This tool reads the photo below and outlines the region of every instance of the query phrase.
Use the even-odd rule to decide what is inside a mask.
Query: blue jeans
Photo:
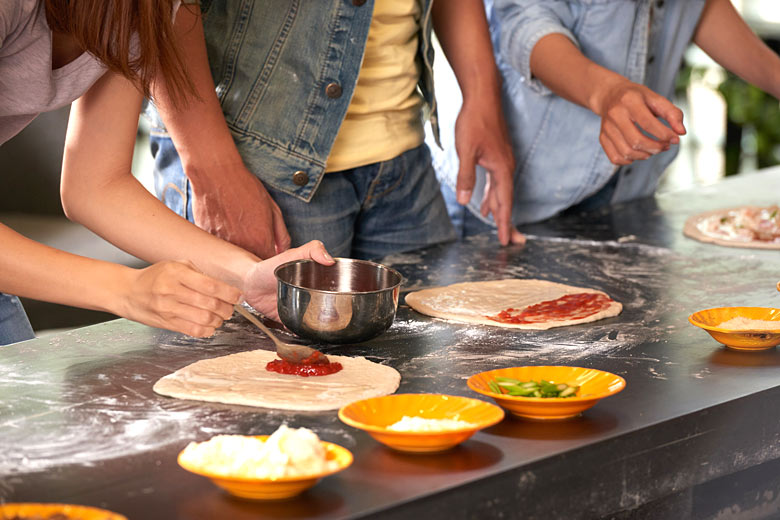
[[[465,206],[457,202],[455,191],[446,184],[442,184],[441,189],[447,208],[450,217],[456,232],[456,236],[460,239],[476,235],[485,234],[496,234],[497,230],[495,226],[484,222],[480,218],[473,214],[471,210]]]
[[[615,173],[605,185],[600,190],[574,205],[564,210],[561,214],[571,214],[583,212],[594,211],[609,206],[615,193],[619,177],[619,173]]]
[[[31,339],[35,337],[34,333],[26,314],[19,300],[16,296],[0,293],[0,346]]]
[[[282,211],[294,248],[314,239],[321,240],[333,256],[369,259],[420,248],[438,243],[455,240],[456,236],[443,199],[431,163],[430,152],[425,144],[389,160],[343,171],[326,173],[312,200],[308,203],[271,187],[267,189]],[[193,221],[191,189],[170,138],[151,134],[151,150],[155,160],[155,187],[157,195],[168,207],[189,220]]]

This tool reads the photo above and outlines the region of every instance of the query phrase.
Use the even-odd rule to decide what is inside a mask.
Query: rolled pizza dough
[[[509,308],[517,310],[546,301],[555,300],[568,294],[595,293],[607,296],[604,292],[592,289],[576,287],[548,281],[532,279],[504,279],[500,280],[460,283],[417,291],[406,295],[405,301],[413,309],[424,314],[454,321],[512,328],[543,330],[551,328],[590,322],[618,315],[622,309],[622,303],[610,301],[608,307],[584,318],[568,319],[558,319],[552,318],[548,321],[537,323],[507,323],[495,321],[487,318]]]
[[[254,350],[211,359],[198,361],[162,378],[154,385],[153,390],[162,395],[178,398],[288,410],[311,411],[333,410],[357,400],[392,394],[399,386],[401,374],[393,368],[370,361],[362,357],[328,356],[331,361],[342,363],[343,370],[330,375],[305,377],[277,373],[266,370],[266,364],[277,358],[275,351]]]

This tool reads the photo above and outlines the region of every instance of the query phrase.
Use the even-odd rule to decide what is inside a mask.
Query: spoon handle
[[[284,349],[284,344],[271,332],[269,328],[265,326],[265,325],[246,309],[240,304],[237,304],[233,307],[236,311],[263,331],[274,343],[278,349],[280,346]]]
[[[266,326],[246,309],[238,303],[233,308],[240,314],[263,331],[274,343],[276,347],[277,355],[282,359],[292,363],[304,363],[308,364],[327,363],[329,358],[314,349],[301,345],[292,345],[282,341]]]

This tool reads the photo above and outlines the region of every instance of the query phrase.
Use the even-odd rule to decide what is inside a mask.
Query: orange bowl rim
[[[433,436],[452,433],[475,432],[499,423],[505,418],[505,411],[500,407],[483,400],[469,397],[446,394],[418,393],[405,393],[403,394],[392,394],[385,396],[373,397],[356,401],[343,406],[339,409],[338,414],[339,419],[348,425],[368,432],[402,436]],[[362,402],[396,396],[438,396],[470,401],[477,402],[499,414],[496,418],[489,421],[482,422],[475,426],[454,429],[427,431],[398,431],[390,430],[385,426],[378,426],[360,422],[346,416],[346,410],[351,406]]]
[[[38,515],[43,514],[51,514],[71,512],[89,514],[91,518],[99,518],[109,520],[127,520],[127,517],[119,513],[99,507],[79,504],[59,502],[6,502],[0,504],[0,512],[3,516],[1,518],[5,518],[5,515],[9,513],[17,514],[21,513],[25,515],[29,514],[26,510],[33,510],[32,514]]]
[[[262,483],[266,484],[292,482],[303,481],[322,478],[339,472],[349,467],[355,459],[350,450],[337,444],[325,441],[319,441],[329,451],[335,452],[340,454],[338,467],[324,472],[315,474],[290,477],[283,477],[272,479],[234,476],[210,473],[182,462],[181,458],[184,450],[181,451],[177,457],[177,463],[184,469],[192,473],[212,479],[225,480],[250,483]],[[263,440],[267,439],[270,435],[259,435],[257,436],[248,436]],[[344,462],[341,462],[341,457],[346,456]]]
[[[626,386],[626,381],[623,377],[613,373],[598,369],[563,365],[524,365],[526,366],[508,367],[481,372],[470,376],[467,381],[467,386],[474,391],[486,396],[514,401],[533,403],[569,403],[599,400],[616,394],[623,390]],[[479,376],[483,376],[492,372],[509,369],[521,369],[523,368],[569,368],[587,370],[592,370],[612,376],[619,382],[619,386],[608,391],[597,394],[590,394],[583,396],[577,396],[561,398],[557,397],[535,397],[513,396],[506,394],[497,394],[491,391],[475,387],[474,382]]]
[[[746,329],[742,330],[726,329],[714,326],[706,323],[698,319],[697,316],[707,312],[732,310],[737,309],[744,309],[750,311],[758,310],[763,311],[776,311],[780,314],[780,309],[771,307],[758,307],[736,306],[729,306],[725,307],[718,307],[700,310],[693,313],[688,317],[688,321],[693,325],[708,331],[714,331],[728,334],[743,333],[775,333],[780,334],[780,319],[776,320],[766,320],[769,321],[778,321],[778,329]]]

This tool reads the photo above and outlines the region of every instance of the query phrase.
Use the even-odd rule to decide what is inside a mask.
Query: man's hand
[[[193,198],[193,215],[195,223],[204,230],[251,252],[262,258],[269,258],[288,249],[290,245],[290,238],[283,220],[281,211],[260,181],[241,165],[231,175],[191,175]]]
[[[484,217],[491,213],[497,226],[499,239],[503,246],[510,242],[520,244],[525,243],[525,237],[512,227],[511,220],[513,192],[514,159],[502,111],[500,88],[500,76],[495,63],[483,2],[479,0],[441,0],[433,3],[432,10],[434,29],[459,84],[462,93],[463,104],[455,126],[455,143],[460,165],[456,189],[458,202],[465,205],[470,200],[476,177],[475,168],[477,164],[486,169],[488,173],[485,195],[481,204],[481,211]]]
[[[300,247],[288,250],[278,255],[258,263],[245,275],[243,284],[244,298],[257,311],[270,318],[278,321],[277,302],[277,282],[273,273],[275,268],[285,262],[302,259],[311,259],[323,265],[331,265],[335,262],[320,241],[316,240],[307,243]]]
[[[483,217],[492,214],[497,225],[499,241],[504,245],[510,243],[523,244],[526,238],[511,225],[511,214],[513,198],[513,178],[515,162],[504,121],[500,113],[500,100],[497,105],[478,106],[465,101],[457,120],[455,130],[455,145],[459,160],[459,168],[456,191],[459,204],[466,204],[470,201],[475,182],[475,170],[477,164],[488,172],[484,196],[480,207]]]
[[[665,98],[646,87],[622,78],[617,81],[607,83],[602,91],[597,95],[594,110],[601,118],[600,143],[611,162],[617,165],[627,165],[637,160],[643,160],[669,149],[670,145],[679,143],[679,136],[686,134],[682,111]],[[666,120],[670,126],[663,124],[658,118]]]
[[[189,98],[183,107],[174,102],[164,83],[155,84],[153,97],[158,110],[175,145],[185,171],[192,184],[194,221],[198,226],[263,258],[268,258],[288,248],[290,240],[279,209],[262,184],[245,166],[226,123],[215,89],[209,67],[199,8],[185,5],[178,10],[175,27],[188,73],[196,89],[196,95]]]

